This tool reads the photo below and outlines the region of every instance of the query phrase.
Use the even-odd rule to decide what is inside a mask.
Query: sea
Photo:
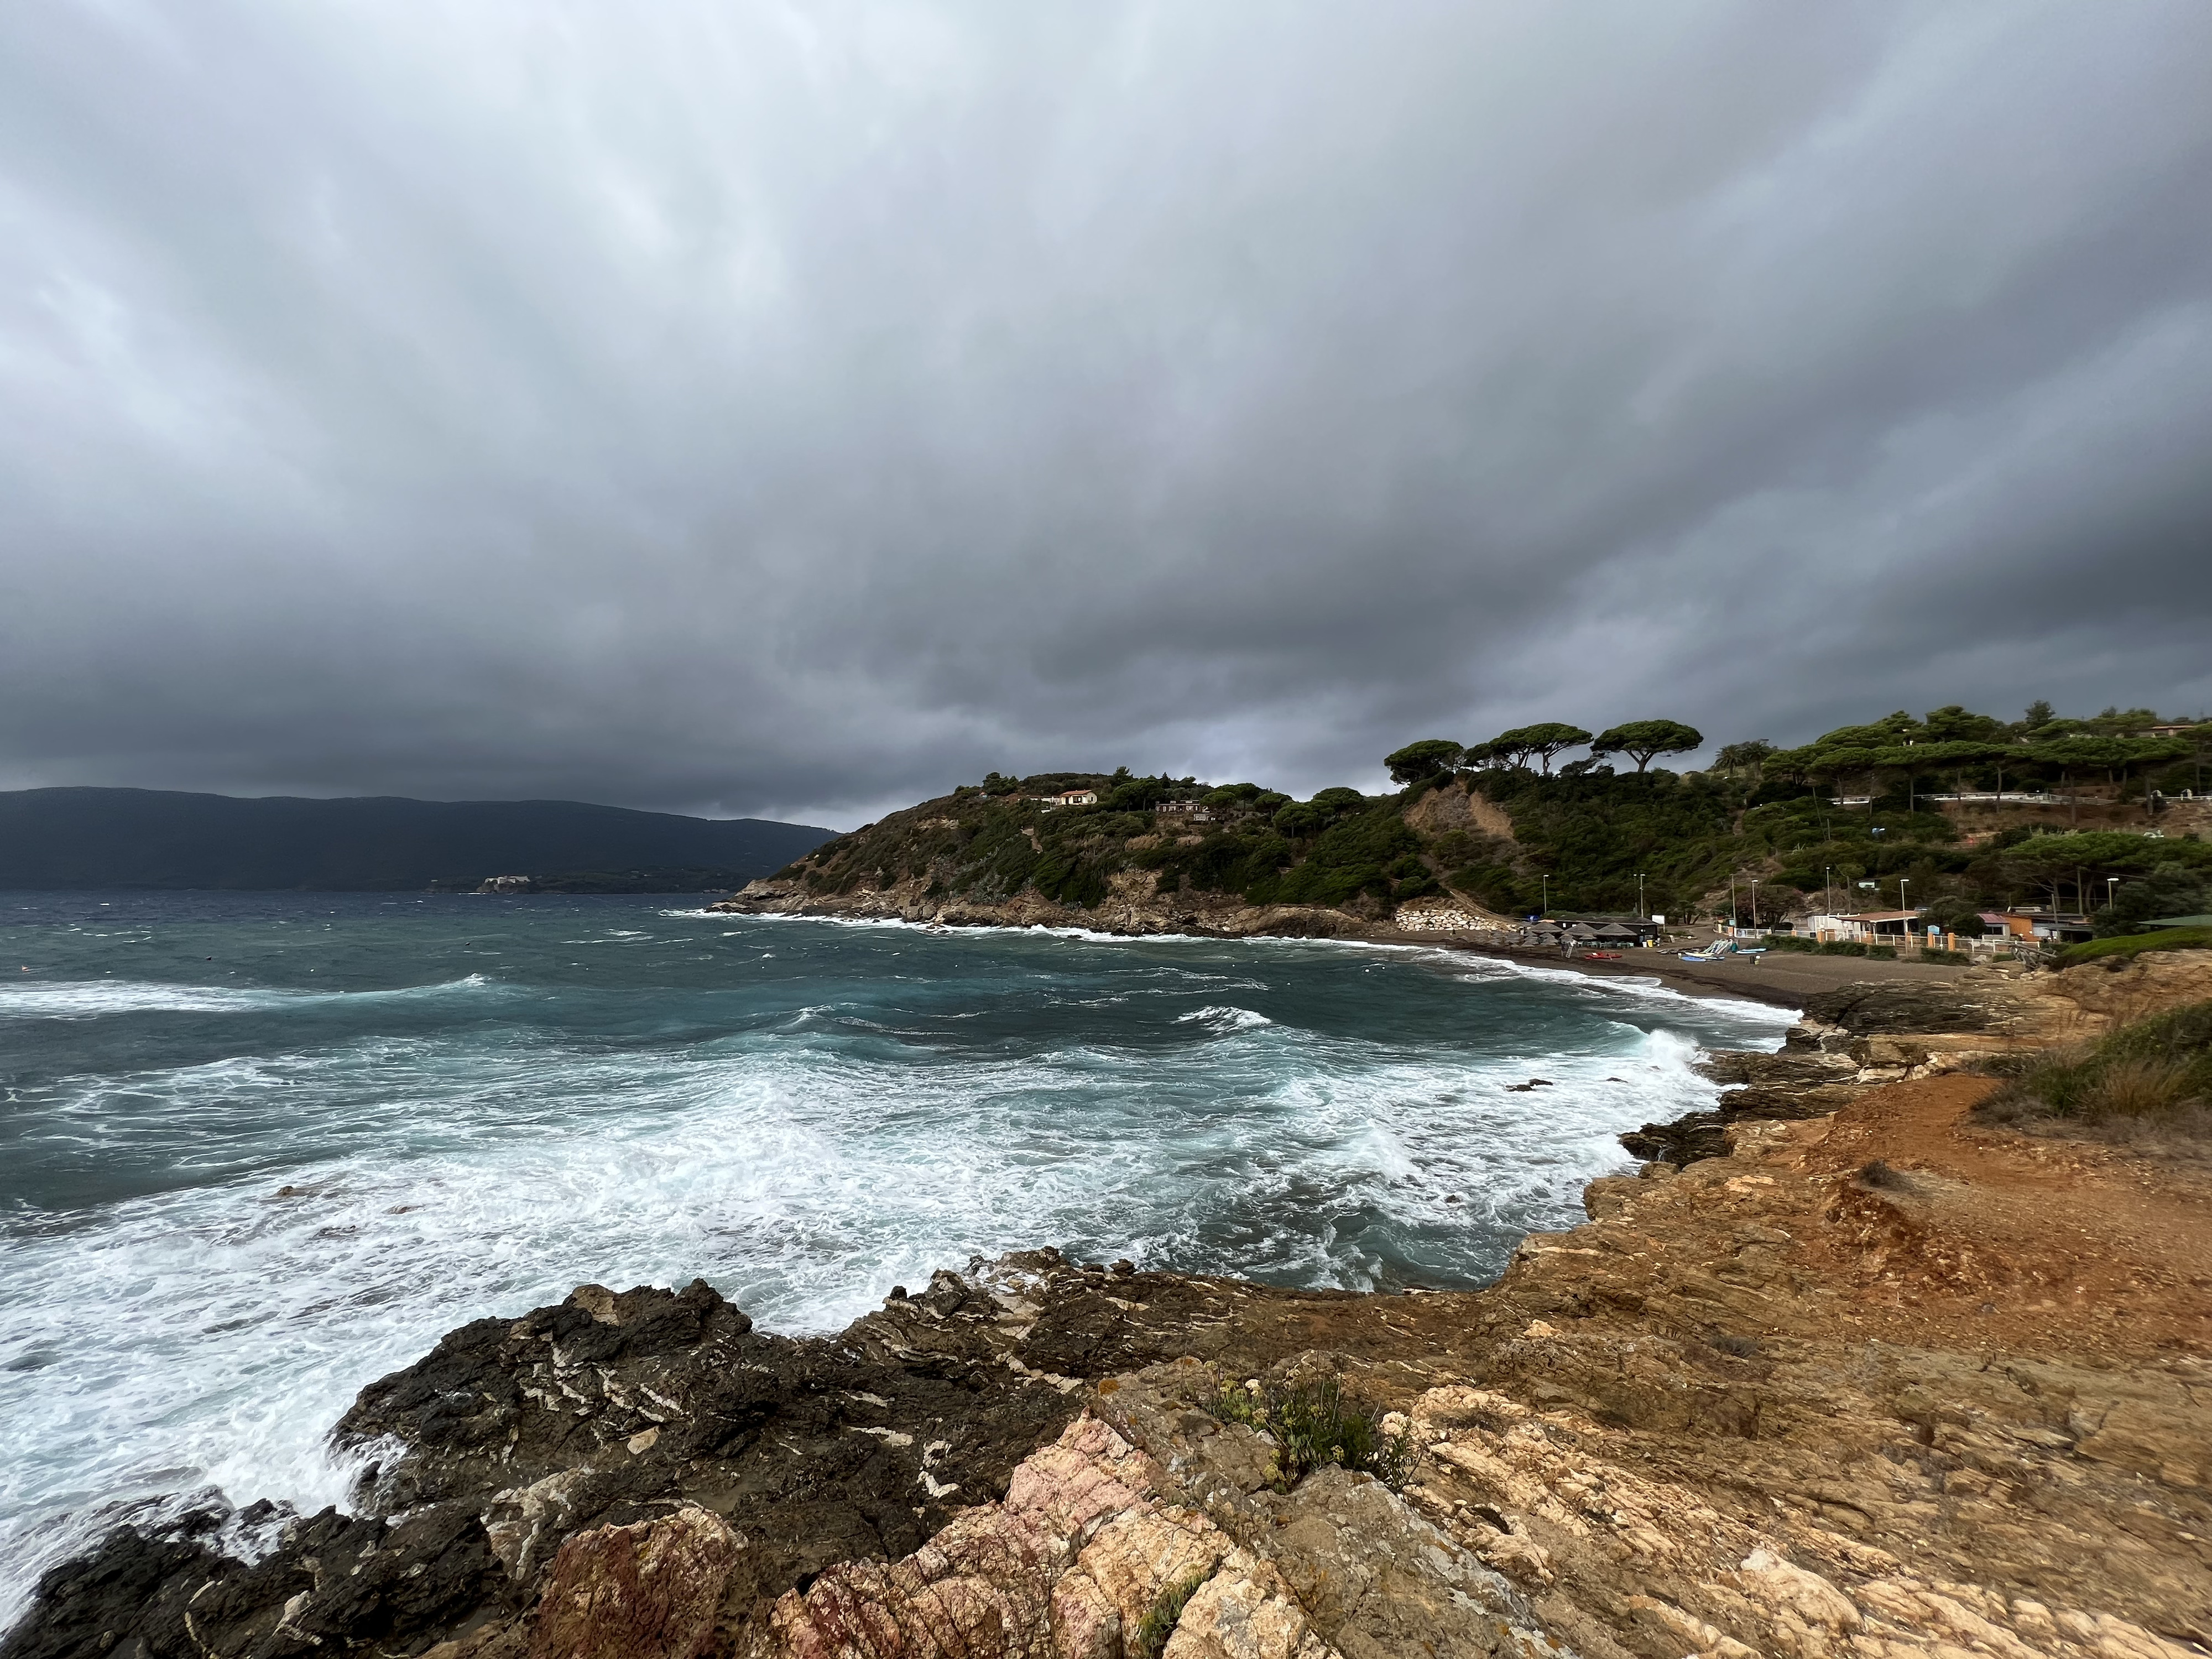
[[[153,1524],[185,1502],[343,1504],[349,1471],[325,1438],[356,1391],[468,1320],[558,1301],[579,1283],[680,1285],[702,1276],[775,1332],[830,1332],[941,1267],[1049,1243],[1076,1258],[1359,1290],[1479,1286],[1498,1275],[1526,1232],[1577,1223],[1583,1182],[1628,1165],[1619,1132],[1711,1104],[1717,1088],[1691,1068],[1701,1047],[1775,1048],[1788,1012],[1424,946],[976,930],[731,916],[683,896],[0,893],[0,1627],[19,1615],[41,1570],[119,1521]]]

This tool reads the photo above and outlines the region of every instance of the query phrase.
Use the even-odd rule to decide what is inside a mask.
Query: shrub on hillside
[[[2212,1119],[2212,1002],[2205,1000],[2134,1024],[2086,1046],[2037,1055],[1979,1105],[1978,1115],[2000,1121],[2063,1121],[2094,1126],[2149,1120]]]
[[[1373,1475],[1395,1491],[1402,1489],[1417,1455],[1409,1431],[1383,1435],[1375,1417],[1347,1402],[1334,1377],[1263,1389],[1252,1383],[1224,1382],[1206,1406],[1219,1420],[1246,1425],[1270,1436],[1276,1444],[1276,1489],[1287,1493],[1308,1472],[1333,1464]]]
[[[1340,818],[1316,839],[1304,860],[1278,878],[1272,875],[1253,884],[1254,902],[1339,904],[1365,890],[1386,896],[1392,891],[1389,868],[1404,855],[1420,852],[1419,840],[1395,810],[1385,807]]]
[[[2177,857],[2157,864],[2140,880],[2124,881],[2111,890],[2108,902],[2093,915],[2093,930],[2100,938],[2124,937],[2136,933],[2142,924],[2160,917],[2203,914],[2212,903],[2212,884],[2205,872],[2191,869]]]

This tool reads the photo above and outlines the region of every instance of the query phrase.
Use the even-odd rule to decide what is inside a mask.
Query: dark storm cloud
[[[1784,741],[1897,707],[2212,703],[2211,13],[2198,5],[1310,7],[196,6],[108,3],[11,9],[0,27],[0,782],[107,781],[270,791],[552,795],[845,821],[993,768],[1127,764],[1312,786],[1376,777],[1376,757],[1408,737],[1656,714]]]

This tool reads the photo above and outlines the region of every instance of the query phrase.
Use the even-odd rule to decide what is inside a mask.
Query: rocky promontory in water
[[[1715,1073],[1741,1084],[1717,1122],[1586,1194],[1587,1226],[1530,1238],[1489,1290],[1382,1295],[1293,1291],[1026,1253],[944,1273],[828,1339],[766,1335],[712,1288],[579,1288],[560,1305],[462,1327],[418,1363],[364,1389],[334,1437],[365,1462],[349,1510],[300,1517],[264,1505],[115,1528],[90,1554],[49,1571],[3,1658],[750,1659],[754,1656],[1052,1656],[1054,1659],[1395,1659],[1399,1656],[1960,1655],[2171,1659],[2212,1647],[2212,1167],[2191,1134],[2044,1133],[1979,1111],[2010,1062],[2212,997],[2212,954],[2179,951],[1972,989],[1865,987],[1813,1009],[1779,1055],[1712,1057]]]

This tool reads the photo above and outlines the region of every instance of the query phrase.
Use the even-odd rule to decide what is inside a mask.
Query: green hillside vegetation
[[[2069,967],[2093,961],[2138,956],[2147,951],[2171,950],[2212,949],[2212,927],[2175,927],[2147,931],[2137,934],[2095,939],[2069,947],[2057,955],[2056,966]]]
[[[1383,906],[1439,889],[1419,836],[1402,818],[1401,797],[1368,798],[1351,787],[1324,790],[1305,803],[1249,782],[1216,787],[1186,780],[1133,777],[1124,771],[1114,775],[1047,774],[1017,779],[992,776],[839,839],[784,872],[817,894],[840,894],[923,878],[928,894],[992,903],[1028,889],[1065,905],[1091,908],[1106,896],[1111,877],[1127,869],[1152,872],[1160,890],[1235,894],[1253,903]],[[1186,827],[1154,814],[1161,802],[1196,803],[1215,821]],[[1097,789],[1102,799],[1091,807],[1048,807],[1030,797],[1080,788]]]
[[[2060,720],[2040,705],[2011,725],[1955,707],[1839,729],[1793,750],[1754,739],[1726,745],[1710,770],[1677,773],[1653,763],[1704,745],[1703,734],[1668,719],[1628,721],[1596,735],[1562,721],[1514,728],[1481,744],[1425,738],[1383,759],[1397,791],[1378,797],[1338,787],[1302,802],[1256,784],[1073,773],[988,778],[833,841],[782,872],[818,896],[924,882],[928,895],[992,903],[1028,890],[1077,909],[1097,906],[1122,872],[1150,872],[1159,891],[1236,896],[1250,903],[1333,906],[1376,916],[1409,899],[1457,892],[1507,916],[1553,911],[1622,914],[1644,908],[1680,917],[1727,903],[1733,877],[1737,915],[1772,921],[1828,902],[1842,910],[1897,903],[1899,893],[1968,929],[1978,908],[2088,895],[2112,899],[2099,930],[2125,936],[2152,917],[2212,909],[2212,843],[2103,829],[2062,835],[2018,827],[1973,847],[1924,798],[1931,790],[2068,787],[2093,770],[2109,793],[2192,787],[2206,733],[2157,738],[2130,734],[2161,722],[2148,710]],[[1468,827],[1434,830],[1468,813],[1417,808],[1438,791],[1480,795],[1510,822],[1510,838]],[[1079,787],[1098,791],[1097,805],[1057,808],[1030,799]],[[1874,796],[1870,805],[1839,810],[1828,799],[1845,790]],[[1209,822],[1156,812],[1164,803],[1201,809]]]

